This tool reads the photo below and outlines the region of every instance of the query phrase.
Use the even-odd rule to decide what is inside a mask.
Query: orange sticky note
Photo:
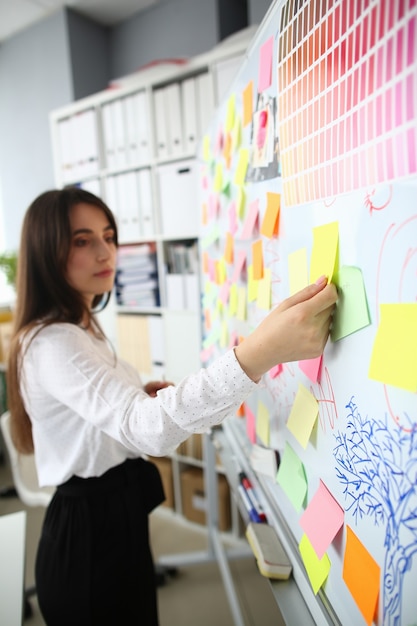
[[[260,231],[264,236],[272,238],[273,236],[277,236],[278,232],[278,219],[280,207],[280,194],[268,192],[267,195],[267,205]]]
[[[246,87],[243,92],[243,127],[250,123],[252,119],[253,109],[253,81],[250,81]]]
[[[224,256],[226,263],[231,264],[234,262],[234,241],[233,237],[230,232],[226,232],[226,238],[225,251]]]
[[[263,278],[264,273],[263,250],[262,244],[262,240],[258,240],[252,244],[252,254],[253,276],[253,280],[259,280]]]
[[[205,225],[208,223],[208,212],[207,203],[203,203],[202,206],[202,224]]]
[[[207,274],[209,271],[209,256],[207,251],[204,251],[202,254],[202,261],[203,269],[203,273]]]
[[[343,568],[343,579],[348,587],[366,622],[369,626],[372,624],[377,605],[380,583],[380,568],[373,558],[349,526],[346,526],[347,532],[347,537]]]

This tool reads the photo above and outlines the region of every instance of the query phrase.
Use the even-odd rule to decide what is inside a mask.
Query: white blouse
[[[168,454],[193,433],[202,433],[234,413],[256,386],[241,368],[232,349],[205,369],[187,377],[177,385],[160,390],[154,399],[147,395],[137,371],[129,364],[115,357],[105,341],[95,337],[78,326],[60,323],[44,327],[29,343],[25,339],[21,367],[21,389],[26,410],[31,419],[37,469],[40,486],[57,486],[75,475],[83,478],[102,475],[105,471],[127,459],[146,454],[157,456]]]

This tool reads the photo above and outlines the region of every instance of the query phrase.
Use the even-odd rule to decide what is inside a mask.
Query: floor
[[[217,562],[201,563],[178,567],[176,576],[167,578],[165,584],[158,587],[160,626],[214,626],[234,626],[234,622]],[[284,626],[267,579],[260,575],[253,556],[230,561],[230,567],[245,626]],[[166,507],[161,506],[150,515],[150,525],[153,550],[156,560],[162,555],[187,553],[191,551],[206,551],[207,540],[204,528],[179,517]],[[0,497],[0,516],[24,509],[27,511],[26,568],[26,586],[33,586],[33,568],[37,543],[44,514],[44,508],[26,508],[17,497]],[[36,596],[31,596],[32,617],[25,619],[24,626],[45,626],[36,601]],[[0,462],[0,491],[12,483],[7,461]],[[222,538],[227,546],[230,542],[230,537],[223,533]]]

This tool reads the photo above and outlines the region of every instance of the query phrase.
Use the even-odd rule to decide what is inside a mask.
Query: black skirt
[[[39,606],[47,626],[157,626],[158,622],[154,564],[149,543],[148,513],[165,499],[159,473],[155,465],[143,459],[130,460],[108,471],[102,477],[83,479],[75,476],[58,488],[46,512],[36,560],[35,577]]]

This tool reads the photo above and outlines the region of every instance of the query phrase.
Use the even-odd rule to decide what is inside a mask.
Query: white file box
[[[183,238],[188,236],[195,237],[199,231],[199,210],[197,162],[193,159],[172,164],[158,166],[158,185],[161,219],[162,236]]]

